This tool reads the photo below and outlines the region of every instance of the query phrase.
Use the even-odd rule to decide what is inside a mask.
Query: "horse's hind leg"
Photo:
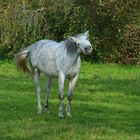
[[[35,86],[35,90],[37,99],[37,104],[38,114],[41,114],[42,113],[42,109],[40,95],[40,80],[39,82],[40,73],[38,69],[36,68],[34,68],[32,69],[33,73],[33,78]]]
[[[50,88],[51,82],[51,78],[50,77],[46,79],[46,98],[45,107],[47,112],[48,112],[49,104],[48,102],[50,93]]]
[[[68,117],[71,117],[71,112],[70,114],[71,110],[71,102],[73,94],[74,87],[78,77],[78,75],[76,75],[76,76],[70,79],[69,83],[69,87],[67,96],[67,100],[66,113]]]

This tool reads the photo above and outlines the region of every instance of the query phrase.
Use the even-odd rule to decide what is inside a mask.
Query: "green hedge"
[[[93,53],[90,57],[83,56],[86,58],[84,59],[89,59],[92,61],[113,62],[118,63],[132,63],[134,64],[139,63],[139,44],[135,44],[135,42],[130,42],[128,34],[131,26],[127,26],[131,23],[132,24],[136,20],[133,18],[134,12],[140,7],[137,7],[139,2],[138,0],[110,0],[106,1],[96,0],[62,0],[31,0],[33,1],[26,0],[16,1],[12,0],[8,1],[2,0],[0,3],[0,38],[0,57],[8,57],[12,58],[14,53],[27,46],[43,38],[47,38],[52,39],[59,41],[64,39],[70,35],[74,35],[88,30],[90,31],[90,39],[94,48]],[[139,37],[139,32],[136,36]]]

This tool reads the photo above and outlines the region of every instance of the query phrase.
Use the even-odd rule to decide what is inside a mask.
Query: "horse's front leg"
[[[64,116],[63,113],[63,107],[62,102],[64,98],[64,86],[65,74],[64,76],[63,72],[59,72],[58,79],[59,93],[59,115],[58,113],[59,117],[63,117]]]
[[[71,117],[71,112],[70,114],[71,110],[71,102],[73,94],[73,91],[75,86],[76,80],[77,82],[78,75],[77,75],[73,77],[72,77],[69,82],[68,92],[67,96],[67,100],[66,113],[68,117]]]

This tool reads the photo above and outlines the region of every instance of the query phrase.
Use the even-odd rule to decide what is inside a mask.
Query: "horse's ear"
[[[89,31],[87,31],[84,33],[88,38],[89,34]]]
[[[77,39],[74,37],[69,36],[71,37],[68,38],[74,42],[77,42]]]

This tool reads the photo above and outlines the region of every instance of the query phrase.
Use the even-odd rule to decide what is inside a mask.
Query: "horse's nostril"
[[[89,49],[86,47],[85,50],[86,51]]]
[[[91,49],[91,45],[87,45],[89,46],[85,47],[85,51],[87,51]]]
[[[87,46],[91,49],[91,45]]]

